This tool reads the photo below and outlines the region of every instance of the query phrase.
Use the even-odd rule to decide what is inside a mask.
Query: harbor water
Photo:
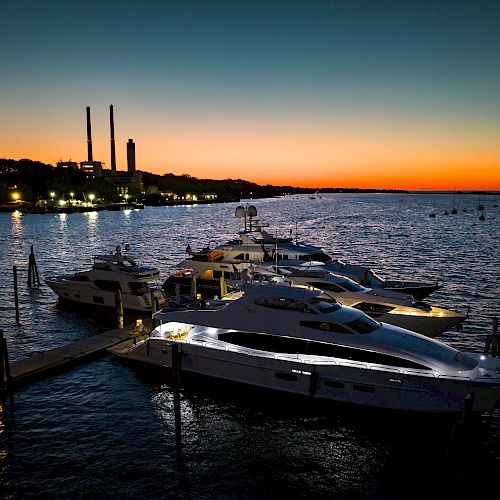
[[[183,452],[176,453],[172,389],[166,373],[146,371],[106,355],[67,371],[19,388],[11,401],[0,403],[0,497],[109,498],[368,498],[457,498],[475,493],[484,499],[498,498],[500,474],[500,410],[482,418],[472,446],[450,445],[453,424],[430,416],[413,416],[335,405],[321,405],[309,399],[295,399],[208,380],[186,383],[181,389]],[[461,330],[445,332],[439,339],[458,349],[481,352],[495,316],[499,314],[500,225],[499,196],[482,197],[486,219],[481,222],[477,195],[456,196],[457,215],[443,215],[454,207],[452,195],[384,194],[338,194],[314,196],[292,196],[276,199],[248,200],[258,208],[260,220],[269,224],[268,231],[321,246],[332,256],[373,268],[384,277],[439,281],[444,286],[427,299],[430,303],[458,311],[471,311]],[[65,214],[40,214],[0,213],[0,328],[5,330],[11,361],[113,328],[116,320],[98,312],[60,307],[54,293],[45,285],[30,291],[26,285],[29,250],[33,244],[41,277],[83,270],[91,265],[93,255],[110,252],[117,244],[130,243],[141,264],[158,266],[164,279],[186,255],[186,246],[197,249],[232,239],[243,223],[232,216],[237,203],[191,206],[147,207],[143,210]],[[15,322],[12,265],[19,267],[20,326]],[[475,456],[466,456],[470,447]]]

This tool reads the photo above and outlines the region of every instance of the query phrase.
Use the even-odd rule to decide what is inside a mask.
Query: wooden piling
[[[123,329],[124,325],[124,314],[122,296],[121,290],[117,290],[116,294],[115,295],[115,305],[117,313],[118,319],[118,328]]]
[[[151,291],[150,297],[151,305],[151,311],[153,324],[153,328],[157,326],[157,320],[153,317],[155,313],[156,313],[158,308],[158,304],[154,291]]]
[[[220,279],[220,297],[223,298],[227,293],[227,284],[224,278],[224,277],[221,276]]]
[[[3,337],[3,332],[2,335],[2,343],[3,359],[3,363],[5,378],[5,386],[7,391],[9,390],[11,383],[12,378],[11,376],[9,356],[8,355],[7,341],[5,337]]]
[[[4,394],[6,391],[6,383],[5,370],[4,359],[5,359],[4,355],[3,330],[0,330],[0,394]]]
[[[175,427],[176,449],[179,453],[182,448],[181,420],[180,395],[179,385],[180,381],[181,353],[178,344],[174,343],[172,346],[172,377],[174,397],[174,413]]]
[[[364,286],[369,286],[368,271],[365,267],[363,275],[363,279],[361,283]]]
[[[29,288],[36,287],[40,286],[40,280],[36,260],[34,253],[33,245],[32,244],[29,259],[28,272],[28,276],[27,283]]]
[[[485,344],[484,350],[484,354],[490,354],[494,357],[500,357],[500,341],[498,331],[498,319],[496,316],[493,320],[493,326],[492,333],[488,335]]]
[[[193,273],[191,284],[191,297],[196,298],[197,296],[197,288],[196,277]]]
[[[17,271],[17,267],[15,264],[13,267],[14,291],[15,306],[16,318],[16,323],[20,323],[19,305],[18,288]]]

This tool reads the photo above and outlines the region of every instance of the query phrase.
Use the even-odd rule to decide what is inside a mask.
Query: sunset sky
[[[136,2],[124,1],[45,1],[3,0],[0,18],[2,41],[0,52],[0,157],[37,160],[54,164],[60,160],[86,160],[85,106],[91,106],[94,158],[110,166],[108,105],[114,103],[118,169],[126,169],[126,140],[135,140],[138,169],[160,173],[169,172],[207,178],[241,178],[264,184],[290,184],[299,186],[428,189],[500,189],[500,1],[445,0],[345,1],[310,0],[276,1],[169,0]]]

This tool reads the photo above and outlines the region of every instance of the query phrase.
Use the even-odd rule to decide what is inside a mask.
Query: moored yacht
[[[434,306],[424,302],[416,300],[410,295],[383,289],[365,287],[344,276],[336,275],[319,266],[314,270],[300,266],[271,266],[263,272],[273,276],[278,272],[278,277],[273,279],[283,279],[295,286],[313,287],[324,291],[343,305],[352,307],[362,311],[373,319],[407,329],[429,337],[435,337],[454,327],[458,327],[466,319],[467,315]]]
[[[179,263],[178,267],[191,270],[196,277],[206,280],[223,278],[229,278],[234,272],[248,267],[249,263],[256,264],[277,262],[279,266],[291,263],[295,265],[307,262],[322,262],[326,269],[334,273],[346,276],[366,286],[398,291],[411,294],[417,299],[421,300],[439,288],[440,284],[397,280],[386,280],[370,269],[360,265],[347,264],[328,255],[322,248],[296,241],[291,238],[282,238],[272,235],[252,218],[258,214],[256,208],[251,206],[246,209],[239,206],[236,210],[236,217],[245,217],[245,230],[239,233],[238,237],[214,248],[206,247],[198,252],[193,252],[190,246],[186,249],[190,257]],[[171,286],[168,282],[164,285],[167,290]],[[255,214],[250,216],[242,215],[248,213]],[[247,218],[250,219],[247,226]]]
[[[227,300],[203,301],[186,308],[164,309],[154,315],[162,323],[151,333],[151,338],[116,353],[123,358],[168,368],[172,368],[172,352],[174,345],[181,356],[181,371],[299,395],[383,408],[426,412],[458,412],[464,409],[466,398],[475,400],[471,410],[479,412],[492,410],[500,398],[500,359],[460,352],[444,344],[398,327],[375,321],[358,310],[343,306],[331,299],[325,299],[319,291],[291,287],[287,285],[247,283],[237,292],[229,295]]]
[[[105,307],[115,307],[117,291],[120,291],[124,310],[148,311],[161,309],[165,302],[165,296],[160,286],[156,283],[160,276],[159,268],[139,266],[134,258],[128,254],[131,245],[126,245],[123,250],[121,246],[117,246],[115,251],[110,254],[96,255],[91,270],[77,272],[73,274],[55,276],[46,278],[45,282],[62,300],[74,303]]]

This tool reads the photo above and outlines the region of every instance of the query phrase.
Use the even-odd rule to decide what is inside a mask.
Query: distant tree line
[[[39,199],[47,199],[51,191],[55,191],[59,197],[63,194],[67,196],[69,192],[75,193],[75,198],[82,199],[84,194],[91,191],[97,193],[107,201],[113,201],[118,198],[115,186],[101,178],[94,178],[82,171],[65,167],[58,167],[27,159],[18,160],[6,159],[0,159],[0,201],[6,202],[7,189],[15,185],[22,194],[23,199],[30,201],[35,201]],[[391,190],[331,188],[302,188],[286,186],[261,185],[240,179],[226,179],[222,180],[204,179],[199,179],[186,174],[182,175],[176,175],[169,173],[162,175],[146,172],[142,172],[144,188],[156,186],[159,192],[171,192],[181,196],[188,194],[201,195],[210,193],[217,195],[218,199],[254,198],[271,197],[286,194],[296,194],[339,192],[404,192],[396,190]],[[153,193],[145,196],[152,203],[161,195]]]
[[[63,167],[58,167],[27,159],[16,160],[8,159],[0,159],[0,181],[2,188],[0,192],[0,200],[5,202],[8,194],[7,189],[16,186],[16,190],[22,194],[22,199],[28,201],[36,201],[42,199],[48,199],[50,192],[55,192],[58,197],[64,196],[68,199],[70,191],[74,193],[76,199],[82,199],[87,192],[94,192],[111,201],[116,197],[116,188],[102,179],[89,177],[84,171]]]

